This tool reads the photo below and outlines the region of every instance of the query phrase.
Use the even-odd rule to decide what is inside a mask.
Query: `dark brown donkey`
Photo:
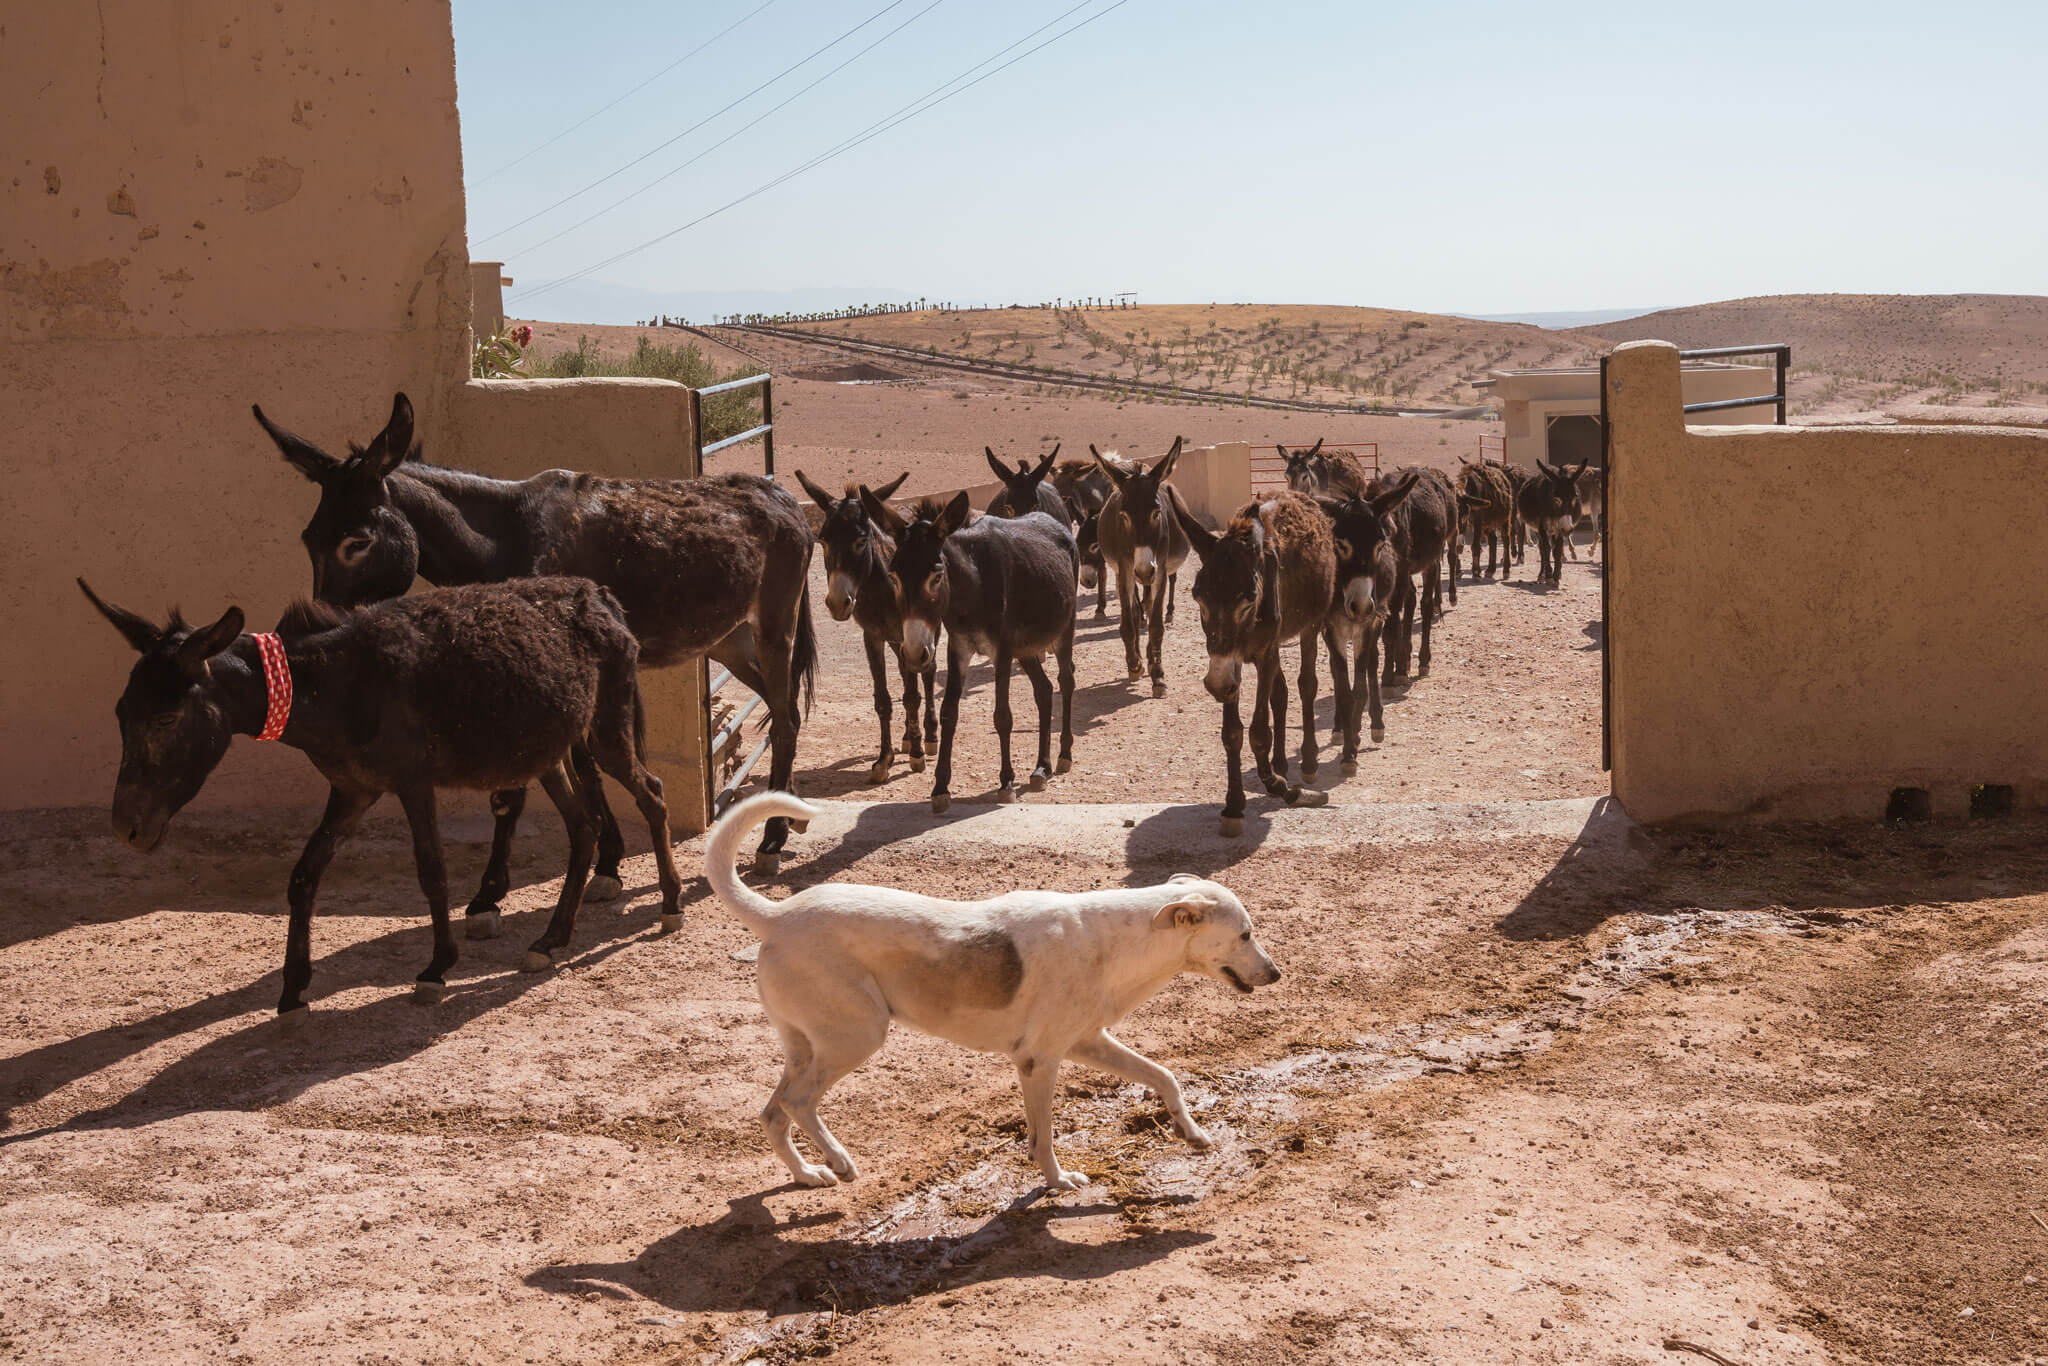
[[[1223,706],[1222,736],[1226,757],[1227,793],[1219,830],[1226,836],[1241,835],[1246,801],[1240,769],[1244,730],[1238,704],[1242,666],[1250,662],[1258,674],[1251,729],[1252,758],[1266,791],[1294,805],[1323,806],[1327,794],[1287,783],[1285,746],[1286,690],[1279,653],[1284,642],[1298,639],[1307,651],[1331,610],[1336,572],[1331,525],[1313,500],[1291,491],[1241,509],[1220,535],[1207,531],[1169,487],[1170,509],[1201,562],[1192,586],[1210,658],[1204,686]],[[1304,753],[1313,753],[1313,709],[1304,707]]]
[[[1580,516],[1579,480],[1587,468],[1586,463],[1570,468],[1555,467],[1538,460],[1536,477],[1525,484],[1519,496],[1520,513],[1536,537],[1541,558],[1538,582],[1560,583],[1565,543]]]
[[[1028,781],[1032,791],[1041,791],[1052,771],[1050,739],[1052,689],[1041,658],[1049,652],[1056,656],[1061,700],[1061,740],[1057,772],[1068,772],[1072,758],[1073,652],[1077,549],[1065,522],[1036,512],[1018,518],[984,517],[967,526],[971,506],[964,490],[944,505],[930,498],[919,503],[908,521],[864,488],[861,497],[869,516],[893,534],[897,548],[889,571],[904,629],[903,654],[911,667],[925,668],[934,656],[942,626],[947,640],[947,673],[931,809],[940,814],[950,807],[951,755],[966,672],[976,654],[989,655],[993,663],[996,726],[1001,754],[998,800],[1007,804],[1017,799],[1010,741],[1012,722],[1009,694],[1013,661],[1030,678],[1039,712],[1038,758]]]
[[[1412,472],[1374,498],[1316,500],[1331,523],[1336,569],[1334,596],[1322,637],[1329,649],[1336,704],[1336,727],[1343,735],[1342,768],[1346,774],[1357,771],[1362,707],[1369,709],[1372,741],[1385,740],[1378,648],[1400,583],[1399,563],[1392,544],[1389,514],[1412,491],[1419,478]],[[1304,708],[1313,706],[1315,656],[1312,636],[1303,639],[1301,688]],[[1313,752],[1305,748],[1302,757],[1303,781],[1313,780],[1316,765]],[[1355,673],[1348,672],[1349,662],[1355,655]]]
[[[1091,445],[1091,452],[1112,488],[1098,519],[1099,537],[1105,563],[1115,567],[1120,608],[1119,632],[1125,648],[1128,677],[1134,680],[1149,671],[1153,696],[1164,696],[1165,682],[1162,654],[1165,623],[1170,619],[1178,572],[1190,549],[1188,539],[1173,515],[1167,500],[1168,481],[1182,448],[1184,439],[1177,436],[1168,453],[1149,470],[1113,462]],[[1138,647],[1141,624],[1147,639],[1146,660],[1141,666]]]
[[[891,537],[865,512],[860,494],[867,491],[880,502],[891,497],[908,477],[908,471],[874,491],[852,485],[836,500],[798,470],[795,478],[826,515],[817,535],[827,577],[826,608],[836,621],[854,620],[861,628],[874,691],[873,696],[881,733],[879,754],[869,773],[871,784],[887,782],[894,754],[891,726],[891,706],[884,650],[894,654],[902,677],[905,720],[903,743],[912,772],[925,769],[925,744],[937,744],[936,665],[928,661],[921,672],[910,667],[902,652],[902,622],[887,572],[895,547]],[[922,741],[918,729],[919,677],[924,684]]]
[[[624,607],[647,667],[666,667],[706,654],[766,701],[771,713],[771,787],[789,788],[799,728],[798,695],[808,704],[814,688],[816,654],[806,587],[813,538],[793,496],[759,476],[732,474],[688,480],[616,479],[552,469],[518,482],[425,464],[413,442],[413,410],[401,392],[384,431],[341,461],[253,412],[290,464],[321,489],[319,505],[301,536],[312,562],[316,597],[342,607],[401,596],[419,576],[436,585],[457,585],[553,574],[586,576],[610,589]],[[525,793],[508,789],[491,799],[497,823],[491,859],[469,914],[492,910],[509,886],[509,844]],[[599,782],[591,783],[602,826],[592,900],[616,897],[623,844]],[[787,841],[787,821],[770,821],[756,862],[772,869]]]
[[[1486,541],[1489,576],[1499,573],[1504,579],[1511,569],[1512,530],[1515,514],[1516,494],[1514,485],[1504,469],[1490,463],[1461,462],[1458,492],[1463,521],[1470,529],[1472,537],[1472,578],[1479,579],[1481,541]],[[1452,548],[1451,576],[1456,576],[1455,542]]]
[[[1020,460],[1018,469],[1010,470],[997,458],[991,448],[985,447],[985,455],[990,467],[1004,484],[1003,490],[992,497],[986,509],[989,515],[1013,518],[1038,510],[1063,523],[1069,522],[1069,512],[1063,499],[1046,481],[1060,449],[1058,444],[1035,468]]]
[[[1368,498],[1383,495],[1412,473],[1417,475],[1410,495],[1389,511],[1390,536],[1400,567],[1400,579],[1386,633],[1387,653],[1382,680],[1390,682],[1409,674],[1415,624],[1420,607],[1422,633],[1417,672],[1427,674],[1431,661],[1431,626],[1441,612],[1439,600],[1444,565],[1457,546],[1460,521],[1458,495],[1448,476],[1432,467],[1412,466],[1378,476],[1367,490]],[[1448,592],[1452,605],[1456,603],[1456,576],[1453,572]],[[1414,578],[1422,575],[1422,590],[1419,601]]]
[[[552,919],[526,954],[526,970],[544,969],[569,942],[597,842],[597,814],[568,754],[578,744],[633,795],[647,821],[659,868],[665,923],[680,925],[680,890],[659,779],[642,766],[638,742],[637,644],[613,595],[586,579],[549,577],[434,591],[352,611],[302,602],[288,611],[274,638],[243,634],[240,608],[195,631],[174,614],[163,630],[79,587],[140,654],[117,708],[124,750],[112,810],[116,833],[145,853],[160,841],[171,817],[198,792],[237,734],[267,735],[304,752],[331,785],[326,809],[290,877],[290,919],[279,1014],[298,1022],[310,978],[310,927],[320,880],[336,848],[382,794],[397,793],[410,825],[419,880],[432,914],[434,946],[415,999],[438,1002],[458,953],[449,923],[446,877],[436,815],[436,787],[507,791],[537,779],[561,812],[570,836],[569,865]],[[467,921],[469,938],[490,938],[497,930],[497,912]]]
[[[1100,541],[1100,513],[1113,487],[1096,460],[1059,462],[1051,476],[1055,489],[1067,505],[1069,523],[1074,528],[1080,556],[1079,585],[1082,590],[1094,589],[1097,596],[1095,616],[1098,620],[1106,617],[1105,604],[1108,578]],[[1103,457],[1121,463],[1121,457],[1112,452]]]

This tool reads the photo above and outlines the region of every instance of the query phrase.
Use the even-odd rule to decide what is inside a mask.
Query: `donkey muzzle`
[[[1227,704],[1236,700],[1239,692],[1241,672],[1241,663],[1234,657],[1212,655],[1204,679],[1205,688],[1215,700]]]
[[[1149,585],[1153,580],[1157,571],[1157,558],[1154,551],[1148,547],[1138,547],[1134,553],[1133,571],[1136,581],[1141,585]]]

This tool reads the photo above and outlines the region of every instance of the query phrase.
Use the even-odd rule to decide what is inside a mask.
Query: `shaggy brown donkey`
[[[1472,578],[1479,579],[1481,542],[1486,541],[1489,576],[1499,573],[1504,578],[1511,569],[1512,525],[1515,514],[1516,494],[1513,482],[1501,467],[1488,463],[1463,463],[1459,476],[1459,503],[1472,536]],[[1452,549],[1451,574],[1456,576],[1456,545]]]
[[[1586,463],[1566,469],[1537,461],[1537,476],[1524,485],[1519,497],[1519,505],[1523,519],[1532,529],[1536,537],[1541,558],[1538,582],[1560,583],[1565,543],[1580,516],[1579,478],[1585,473]]]
[[[1312,497],[1327,496],[1342,499],[1363,497],[1373,476],[1353,453],[1341,451],[1322,453],[1323,441],[1320,437],[1311,448],[1289,452],[1284,446],[1275,446],[1285,463],[1289,488]]]
[[[1165,624],[1171,617],[1178,572],[1189,551],[1189,542],[1169,508],[1165,490],[1184,443],[1178,436],[1167,454],[1149,470],[1128,465],[1091,447],[1099,467],[1113,487],[1098,519],[1100,545],[1106,563],[1115,566],[1120,610],[1120,634],[1125,648],[1128,677],[1134,680],[1148,671],[1154,697],[1164,696],[1163,643]],[[1142,628],[1147,640],[1146,662],[1141,666],[1137,645]]]
[[[310,926],[320,879],[338,845],[382,794],[397,793],[411,827],[419,880],[433,918],[434,949],[414,996],[438,1002],[458,953],[450,927],[435,789],[508,790],[538,779],[565,819],[570,841],[569,865],[552,919],[526,954],[526,970],[544,969],[570,940],[597,838],[597,816],[567,756],[578,742],[633,795],[647,821],[659,868],[665,925],[680,926],[679,890],[660,781],[641,764],[636,731],[638,646],[613,595],[585,579],[550,577],[442,590],[348,611],[312,603],[291,608],[275,636],[244,635],[242,611],[232,607],[213,625],[192,629],[175,614],[163,629],[80,588],[141,655],[116,708],[124,748],[112,810],[116,833],[145,853],[160,841],[171,817],[199,791],[237,733],[278,740],[304,752],[331,785],[326,810],[290,876],[290,918],[279,1015],[305,1011],[302,995],[310,980]],[[469,938],[489,938],[497,931],[497,912],[467,921]]]
[[[924,668],[934,656],[942,627],[947,641],[947,674],[931,809],[937,814],[949,810],[952,747],[966,672],[977,653],[993,659],[995,720],[1001,755],[998,800],[1007,803],[1017,800],[1010,742],[1012,715],[1008,701],[1013,661],[1031,680],[1039,715],[1038,757],[1028,783],[1033,791],[1042,790],[1053,769],[1050,742],[1052,688],[1041,659],[1048,651],[1056,657],[1061,697],[1061,741],[1057,772],[1071,768],[1073,661],[1077,549],[1063,521],[1035,512],[1017,518],[985,517],[967,526],[971,506],[964,490],[946,504],[924,499],[907,520],[865,489],[861,499],[868,515],[894,535],[897,548],[889,572],[903,624],[905,658],[912,667]]]
[[[1342,769],[1347,774],[1357,770],[1362,702],[1370,710],[1371,738],[1376,744],[1385,738],[1378,650],[1400,582],[1398,559],[1393,548],[1388,513],[1410,494],[1419,478],[1412,472],[1375,498],[1317,499],[1318,504],[1330,519],[1336,563],[1335,592],[1322,637],[1330,650],[1338,729],[1343,733]],[[1313,705],[1315,660],[1313,637],[1303,638],[1301,689],[1304,709]],[[1312,780],[1315,770],[1314,755],[1305,748],[1302,758],[1303,779]],[[1356,674],[1347,678],[1347,661],[1356,653]]]
[[[1010,470],[997,458],[991,448],[985,447],[985,455],[989,465],[1005,486],[1002,491],[993,496],[986,509],[988,515],[1013,518],[1035,511],[1041,511],[1063,523],[1070,522],[1069,509],[1057,491],[1045,482],[1059,451],[1058,444],[1035,468],[1020,460],[1018,470]]]
[[[1252,663],[1257,675],[1251,731],[1252,758],[1267,792],[1294,805],[1323,805],[1327,794],[1287,783],[1285,746],[1286,692],[1279,651],[1286,640],[1301,640],[1305,651],[1328,617],[1334,593],[1335,559],[1330,524],[1313,500],[1291,491],[1241,509],[1220,535],[1207,531],[1169,487],[1170,508],[1201,562],[1192,586],[1210,658],[1204,687],[1222,704],[1227,793],[1219,830],[1227,837],[1242,834],[1245,798],[1240,769],[1243,729],[1238,706],[1242,665]],[[1304,708],[1304,752],[1314,750],[1312,708]]]
[[[642,663],[661,668],[707,654],[765,700],[771,712],[771,787],[789,788],[799,728],[798,697],[809,701],[817,659],[806,588],[813,539],[794,497],[760,476],[733,474],[688,480],[616,479],[552,469],[515,482],[425,464],[413,442],[413,410],[401,392],[384,431],[341,461],[254,413],[290,464],[321,489],[319,505],[301,536],[312,562],[316,597],[342,607],[401,596],[418,576],[444,587],[561,573],[591,578],[614,592],[640,642]],[[498,819],[491,860],[471,914],[492,910],[508,886],[509,840],[525,797],[522,789],[493,797]],[[616,897],[622,843],[599,784],[592,783],[603,826],[592,899]],[[759,849],[760,864],[774,866],[787,841],[787,821],[771,821]]]
[[[905,719],[903,742],[912,772],[925,769],[925,744],[937,745],[936,665],[928,661],[921,672],[910,667],[902,652],[902,622],[887,569],[896,546],[888,535],[865,511],[860,496],[864,492],[882,502],[891,497],[908,477],[908,471],[875,490],[852,485],[836,500],[798,470],[795,476],[808,495],[825,511],[825,519],[817,534],[827,577],[826,608],[836,621],[854,620],[861,628],[873,685],[874,704],[881,728],[880,752],[870,771],[869,783],[886,783],[894,754],[891,727],[891,705],[883,649],[894,653],[903,680]],[[924,684],[923,736],[921,740],[917,723],[920,676]]]

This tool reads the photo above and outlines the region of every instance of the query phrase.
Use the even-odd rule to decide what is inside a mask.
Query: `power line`
[[[760,186],[673,229],[573,273],[513,295],[517,298],[530,298],[581,279],[631,257],[750,200],[861,145],[930,110],[1124,6],[1130,0],[1115,0],[1112,4],[955,89],[938,96],[965,76],[1094,0],[1076,6],[954,78],[848,139]]]
[[[658,177],[583,219],[569,225],[547,237],[507,252],[506,259],[512,260],[553,242],[597,220],[692,166],[822,84],[927,14],[945,0],[932,0],[901,23],[764,112]]]
[[[689,127],[580,189],[518,221],[477,240],[473,245],[480,245],[525,225],[594,189],[662,151],[782,79],[907,1],[891,0],[881,9],[760,84]]]
[[[690,59],[774,4],[777,0],[764,0],[761,4],[671,63],[601,107],[510,161],[466,185],[466,190],[480,186],[556,143],[681,66]]]

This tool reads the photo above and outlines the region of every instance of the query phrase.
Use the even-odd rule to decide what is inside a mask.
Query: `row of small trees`
[[[933,302],[922,296],[914,301],[902,303],[864,304],[839,309],[804,312],[789,311],[772,313],[754,312],[713,315],[713,325],[749,324],[779,325],[855,319],[928,310],[950,313],[973,311],[997,311],[992,309],[965,309],[950,301]],[[1085,296],[1073,298],[1061,297],[1034,305],[1010,304],[1007,309],[1033,308],[1055,310],[1067,309],[1103,311],[1136,308],[1135,299],[1129,296]],[[637,321],[637,326],[686,326],[687,318],[663,314],[654,319]]]

